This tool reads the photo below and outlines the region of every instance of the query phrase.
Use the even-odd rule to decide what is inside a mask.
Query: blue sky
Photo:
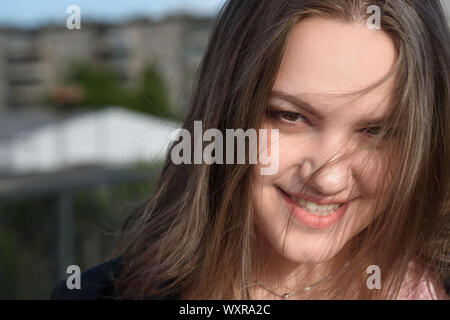
[[[56,22],[64,22],[68,16],[66,9],[70,4],[79,5],[81,12],[81,19],[86,18],[92,18],[110,21],[119,21],[136,15],[145,16],[158,17],[170,12],[179,11],[183,11],[192,12],[201,15],[210,15],[216,13],[225,0],[0,0],[0,25],[12,25],[28,27],[32,27],[50,20]]]

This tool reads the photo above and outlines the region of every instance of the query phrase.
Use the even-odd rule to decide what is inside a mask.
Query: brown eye
[[[373,127],[367,128],[363,131],[369,135],[374,136],[380,135],[379,134],[381,133],[382,127],[378,127],[380,126],[376,127]]]
[[[299,114],[290,112],[282,112],[281,115],[282,118],[288,121],[295,122],[300,118],[301,120],[301,116]]]
[[[301,122],[306,120],[303,116],[297,113],[285,111],[281,111],[280,110],[279,115],[283,120],[291,122]]]
[[[273,119],[278,121],[285,125],[290,125],[290,126],[299,124],[304,123],[304,122],[309,124],[308,119],[303,116],[300,114],[295,112],[282,110],[268,110],[268,116]]]

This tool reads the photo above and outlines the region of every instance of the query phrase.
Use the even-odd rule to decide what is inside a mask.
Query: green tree
[[[80,63],[75,63],[70,69],[67,78],[67,82],[71,84],[78,84],[83,90],[84,96],[79,105],[82,107],[101,107],[111,105],[120,105],[126,107],[129,105],[130,97],[130,93],[125,90],[121,84],[118,75],[107,67],[105,66],[92,65]]]
[[[168,95],[164,80],[159,73],[154,65],[147,66],[143,73],[140,85],[134,95],[134,108],[139,111],[156,115],[163,117],[172,117],[168,100]]]
[[[77,62],[71,66],[65,80],[66,84],[79,86],[82,90],[83,96],[77,107],[84,109],[89,109],[115,105],[145,113],[162,117],[178,119],[178,117],[171,112],[168,95],[168,91],[164,80],[158,71],[156,65],[148,65],[143,71],[139,82],[135,88],[128,88],[123,85],[118,74],[106,66],[100,65],[94,65]]]

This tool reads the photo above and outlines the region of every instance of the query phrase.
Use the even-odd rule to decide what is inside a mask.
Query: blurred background
[[[219,0],[95,0],[0,0],[0,299],[47,299],[58,280],[67,278],[66,267],[75,263],[84,271],[108,258],[114,245],[115,236],[125,218],[150,196],[168,144],[181,124],[194,77],[208,42],[212,20],[223,2]],[[79,7],[80,29],[70,29],[76,22],[73,10],[66,11],[71,4]]]
[[[0,0],[0,299],[47,299],[58,280],[67,278],[66,267],[74,264],[85,270],[107,259],[111,252],[116,234],[125,218],[147,199],[151,193],[169,142],[173,137],[185,114],[185,107],[195,75],[207,44],[213,20],[224,0],[38,0]],[[76,22],[67,11],[69,5],[77,5],[80,11],[80,29],[69,29],[68,24]],[[450,9],[450,0],[443,0],[445,6]]]

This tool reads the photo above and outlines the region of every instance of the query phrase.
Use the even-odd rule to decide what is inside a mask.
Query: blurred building
[[[180,15],[168,17],[160,21],[144,20],[135,20],[120,24],[107,24],[82,21],[81,30],[69,30],[64,26],[49,25],[33,30],[6,28],[0,29],[0,108],[10,108],[14,109],[42,104],[43,98],[62,81],[68,67],[75,61],[84,61],[108,65],[119,73],[124,84],[131,86],[139,81],[139,77],[145,66],[154,63],[165,80],[168,88],[170,102],[176,111],[182,111],[191,88],[194,76],[207,45],[212,19]]]

